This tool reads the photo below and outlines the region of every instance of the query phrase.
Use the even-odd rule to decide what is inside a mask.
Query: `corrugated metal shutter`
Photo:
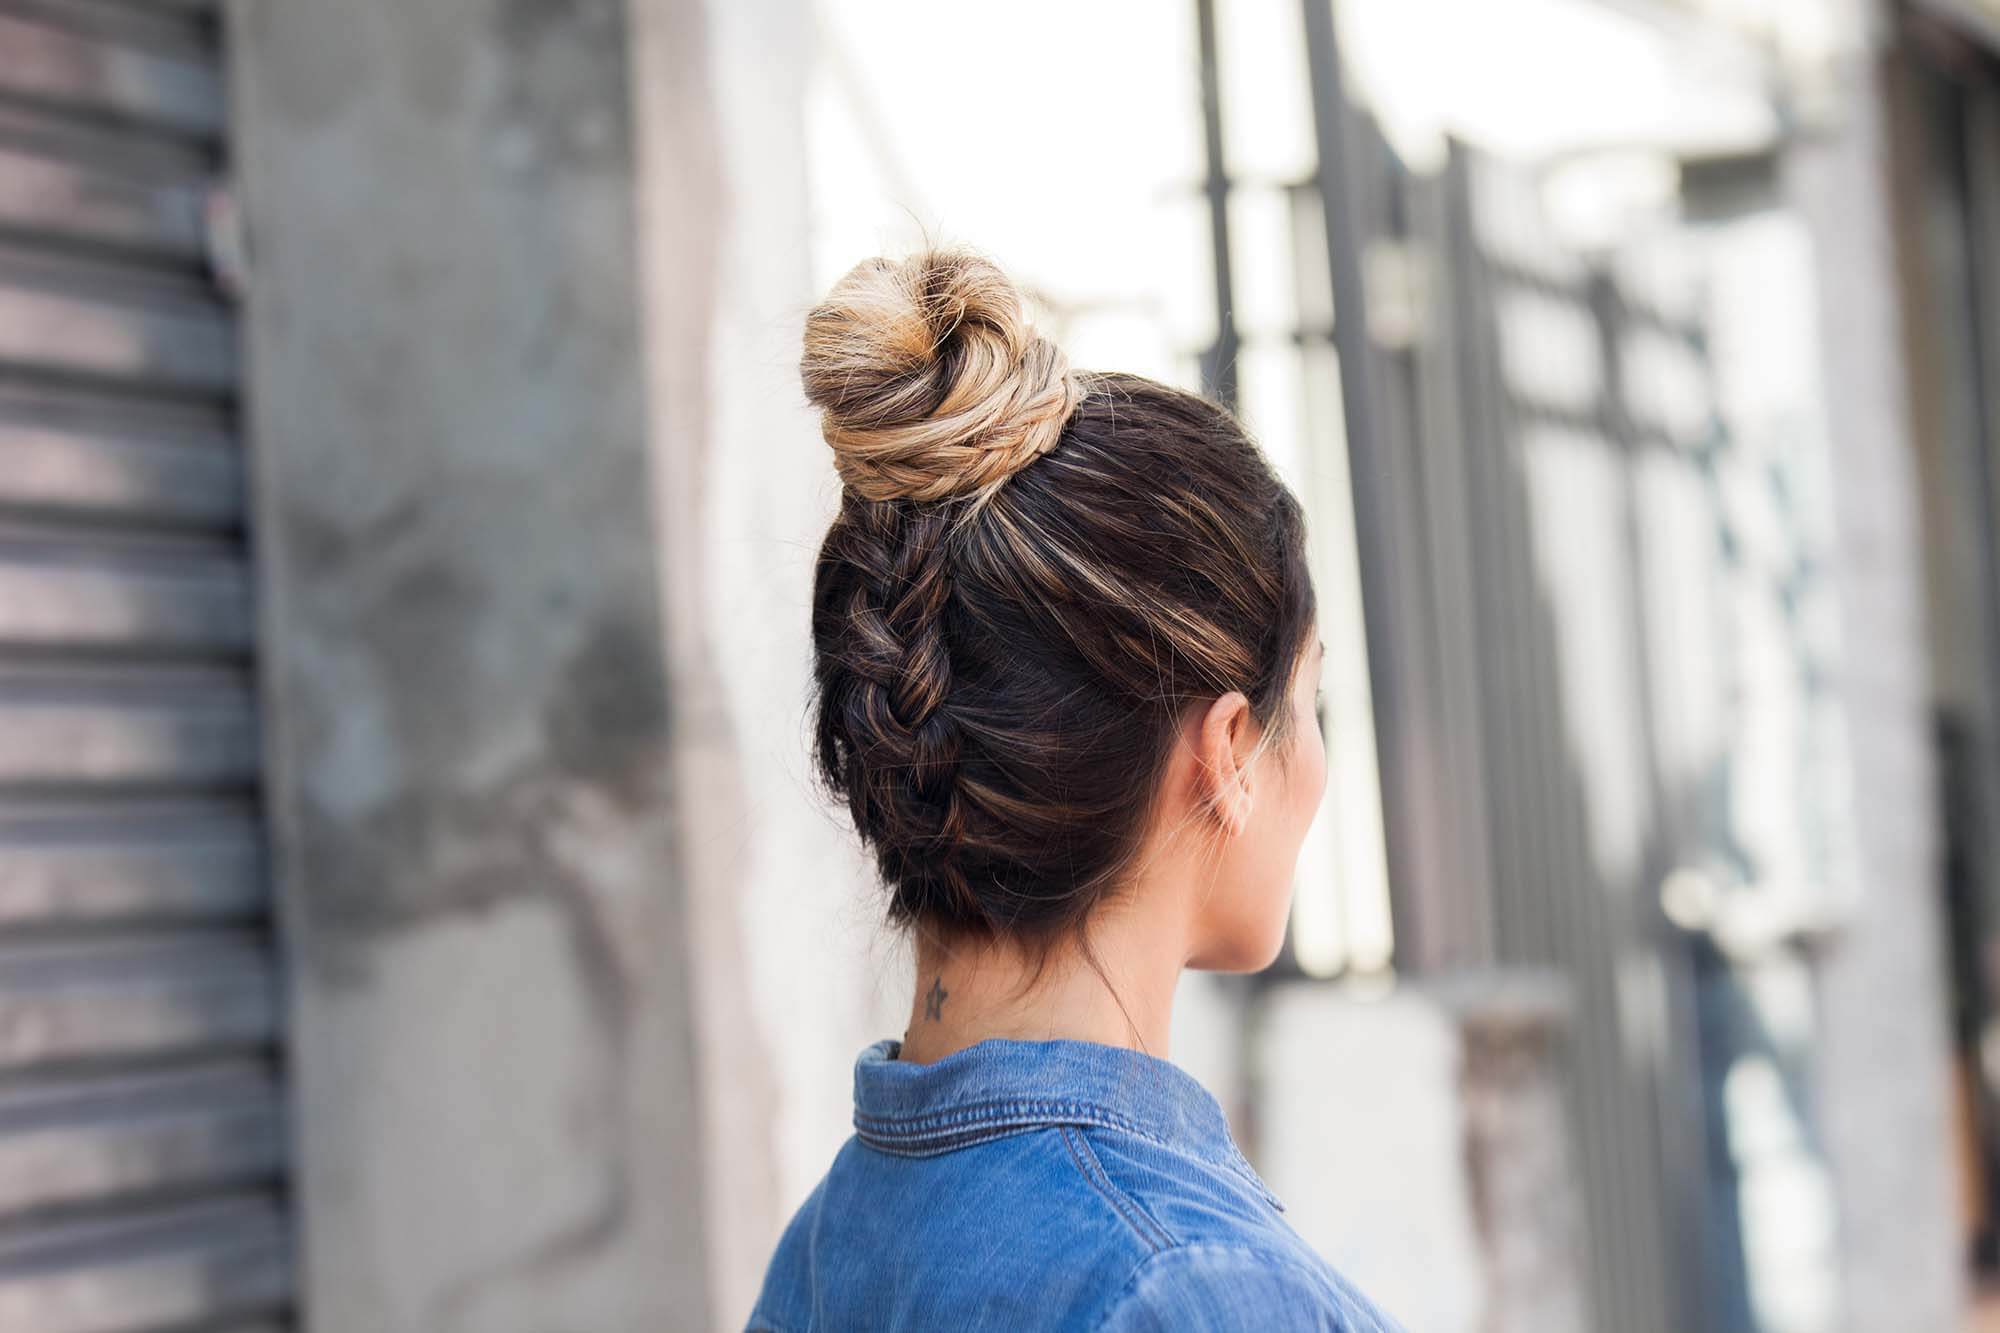
[[[209,270],[206,214],[224,160],[224,89],[216,14],[189,0],[0,0],[0,1328],[12,1333],[278,1327],[289,1305],[290,1265],[284,1210],[278,995],[257,797],[258,757],[234,315]]]

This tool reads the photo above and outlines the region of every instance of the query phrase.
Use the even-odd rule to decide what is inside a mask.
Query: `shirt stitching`
[[[953,1133],[908,1140],[889,1137],[876,1137],[865,1129],[857,1135],[863,1143],[876,1150],[894,1156],[917,1158],[937,1156],[959,1149],[1018,1134],[1054,1127],[1050,1122],[1038,1118],[1014,1121],[1004,1121],[969,1127]]]
[[[1009,1100],[980,1103],[947,1112],[934,1113],[919,1117],[875,1116],[856,1110],[852,1121],[864,1139],[920,1141],[937,1137],[941,1130],[966,1130],[999,1125],[1071,1124],[1116,1129],[1162,1147],[1186,1151],[1190,1145],[1173,1141],[1124,1116],[1093,1103],[1043,1100]]]
[[[963,1112],[905,1119],[874,1117],[857,1112],[852,1120],[863,1141],[892,1152],[901,1146],[921,1146],[933,1153],[976,1141],[981,1131],[994,1128],[1019,1128],[1068,1123],[1116,1129],[1170,1150],[1178,1146],[1125,1118],[1084,1103],[1030,1102],[987,1103]]]
[[[1155,1254],[1173,1244],[1172,1238],[1148,1215],[1138,1203],[1113,1183],[1083,1136],[1068,1127],[1059,1127],[1058,1131],[1078,1168],[1088,1182],[1106,1198]]]
[[[946,1111],[916,1116],[879,1116],[856,1110],[853,1117],[856,1125],[890,1131],[899,1130],[917,1134],[929,1129],[972,1123],[998,1115],[1076,1115],[1090,1117],[1093,1121],[1124,1129],[1156,1141],[1161,1140],[1130,1119],[1090,1102],[1049,1099],[1006,1099],[969,1104]]]
[[[1070,1117],[1067,1123],[1117,1129],[1164,1148],[1185,1152],[1187,1145],[1178,1145],[1148,1131],[1130,1119],[1092,1103],[1053,1099],[1011,1099],[983,1102],[915,1117],[884,1117],[856,1110],[852,1120],[863,1141],[880,1150],[903,1156],[932,1156],[997,1137],[1023,1129],[1064,1122],[1049,1120],[1052,1115]],[[1211,1161],[1236,1172],[1276,1209],[1283,1212],[1285,1206],[1234,1148],[1225,1156]]]
[[[1164,1247],[1171,1247],[1180,1243],[1177,1237],[1164,1226],[1137,1194],[1120,1188],[1123,1194],[1132,1204],[1134,1208],[1159,1235]],[[1075,1134],[1080,1150],[1108,1181],[1112,1179],[1110,1169],[1105,1166],[1101,1157],[1097,1154],[1087,1127],[1076,1129]]]
[[[1327,1292],[1331,1296],[1332,1306],[1344,1323],[1357,1317],[1365,1321],[1355,1332],[1364,1333],[1370,1329],[1388,1333],[1381,1324],[1356,1305],[1339,1286],[1327,1280],[1326,1276],[1286,1255],[1246,1245],[1211,1242],[1183,1243],[1168,1250],[1157,1251],[1136,1265],[1132,1274],[1107,1305],[1092,1327],[1092,1333],[1101,1333],[1136,1294],[1140,1282],[1158,1262],[1169,1256],[1183,1261],[1204,1253],[1219,1253],[1250,1260],[1262,1265],[1289,1270],[1308,1279],[1310,1284]]]

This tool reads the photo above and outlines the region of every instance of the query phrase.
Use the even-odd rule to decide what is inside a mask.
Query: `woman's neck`
[[[1107,911],[1092,921],[1090,939],[1102,976],[1076,944],[1068,941],[1051,952],[1046,968],[1032,982],[1034,959],[1006,940],[946,943],[921,930],[917,937],[915,995],[899,1058],[925,1064],[990,1037],[1032,1040],[1067,1038],[1125,1047],[1167,1059],[1174,993],[1187,956],[1184,936],[1175,922]]]

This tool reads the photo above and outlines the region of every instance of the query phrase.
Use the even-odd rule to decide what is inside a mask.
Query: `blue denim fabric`
[[[1022,1041],[993,1037],[928,1064],[899,1063],[897,1039],[877,1041],[855,1061],[855,1132],[788,1226],[771,1261],[747,1328],[781,1333],[844,1330],[1237,1330],[1393,1333],[1399,1328],[1312,1250],[1281,1217],[1283,1207],[1238,1150],[1217,1102],[1196,1080],[1170,1062],[1132,1050],[1077,1040]]]

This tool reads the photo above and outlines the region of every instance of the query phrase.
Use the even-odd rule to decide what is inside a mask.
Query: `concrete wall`
[[[322,1333],[707,1328],[701,1126],[684,892],[687,848],[676,820],[674,645],[663,637],[663,552],[653,502],[659,443],[638,270],[628,9],[617,0],[240,1],[229,9],[240,175],[251,254],[248,349],[274,824],[292,970],[296,1126],[307,1322]],[[697,176],[682,186],[690,209],[713,184]]]

